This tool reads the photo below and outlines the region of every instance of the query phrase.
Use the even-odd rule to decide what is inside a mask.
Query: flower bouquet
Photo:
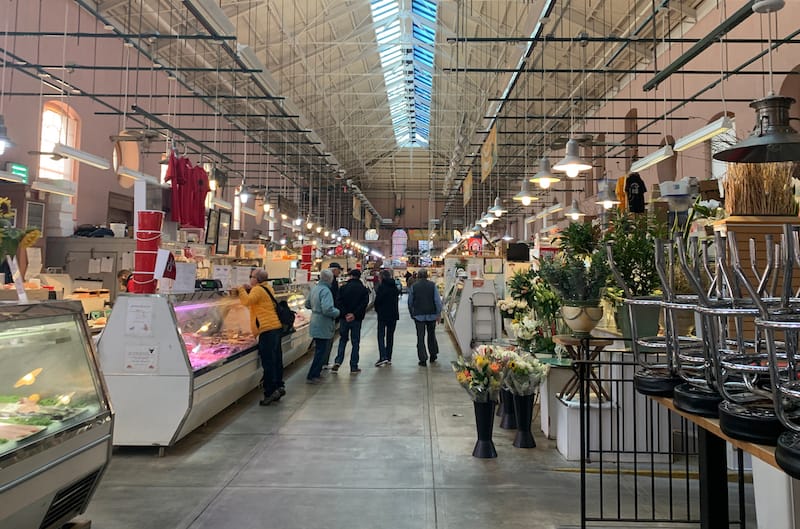
[[[503,318],[516,319],[520,314],[525,313],[528,309],[528,305],[525,300],[510,298],[503,298],[498,303],[498,308],[500,311]]]
[[[474,402],[482,402],[497,401],[498,394],[502,381],[502,369],[499,363],[493,360],[488,349],[478,348],[469,360],[459,355],[457,360],[452,362],[452,368],[456,374],[456,378],[459,383],[467,392]]]
[[[521,319],[512,321],[511,330],[514,337],[516,338],[517,344],[521,349],[529,350],[533,342],[540,333],[540,324],[530,313]]]
[[[535,393],[538,387],[547,375],[549,371],[549,366],[540,362],[532,356],[527,354],[523,354],[509,360],[506,364],[503,373],[503,381],[505,386],[515,395],[530,395]]]

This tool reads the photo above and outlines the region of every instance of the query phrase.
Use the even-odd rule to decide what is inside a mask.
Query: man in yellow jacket
[[[269,274],[263,269],[252,269],[250,276],[250,282],[239,289],[239,298],[242,304],[249,308],[251,319],[251,329],[258,342],[258,350],[263,370],[262,382],[264,393],[264,399],[260,401],[260,405],[265,406],[278,401],[285,393],[283,378],[283,370],[281,340],[281,333],[282,325],[279,320],[272,290],[267,282]]]

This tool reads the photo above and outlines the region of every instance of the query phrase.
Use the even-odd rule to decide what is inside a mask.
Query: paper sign
[[[88,269],[88,274],[99,274],[101,269],[101,259],[95,258],[89,260]]]
[[[27,303],[28,299],[24,287],[24,283],[18,265],[16,257],[7,256],[6,259],[9,265],[13,281],[17,292],[19,302]]]
[[[112,257],[106,257],[101,259],[100,269],[102,273],[113,273],[113,267],[114,263]]]
[[[141,298],[143,299],[129,299],[127,304],[128,306],[125,329],[125,334],[129,336],[153,336],[153,303],[152,299]]]
[[[190,293],[195,291],[195,282],[197,275],[197,267],[196,263],[185,263],[180,262],[175,263],[176,271],[176,278],[172,286],[172,293]]]
[[[134,256],[132,252],[123,252],[121,260],[121,267],[126,270],[133,271],[134,263]]]
[[[36,277],[41,273],[42,267],[42,257],[41,248],[35,247],[26,247],[27,265],[25,279]]]
[[[228,265],[214,265],[212,269],[212,279],[216,279],[221,281],[223,290],[230,290],[232,287],[232,280],[231,276],[232,272],[232,267]]]
[[[235,266],[233,268],[232,275],[231,279],[233,286],[238,286],[250,283],[250,276],[252,267],[244,266]]]
[[[140,345],[126,346],[123,362],[123,370],[128,372],[147,373],[158,373],[159,354],[157,346]]]

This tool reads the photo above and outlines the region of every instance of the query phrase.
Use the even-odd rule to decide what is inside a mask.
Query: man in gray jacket
[[[416,324],[418,365],[425,367],[429,357],[431,363],[436,362],[439,353],[438,344],[435,334],[436,324],[440,321],[442,309],[442,302],[436,285],[428,279],[427,269],[418,271],[417,279],[408,291],[408,310]],[[427,332],[427,352],[425,345],[425,336]]]
[[[335,319],[340,316],[340,311],[334,305],[334,300],[331,291],[331,283],[335,279],[330,269],[321,270],[319,282],[314,286],[305,302],[305,307],[312,310],[310,325],[310,334],[315,343],[315,351],[313,360],[307,376],[307,383],[314,384],[321,383],[321,371],[328,348],[329,343],[334,335]]]

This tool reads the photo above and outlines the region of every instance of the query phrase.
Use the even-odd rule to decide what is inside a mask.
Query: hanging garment
[[[615,193],[617,200],[621,203],[617,206],[620,211],[625,211],[627,208],[626,185],[626,178],[618,178],[616,182]]]
[[[645,210],[645,194],[648,189],[638,173],[634,172],[627,176],[625,187],[625,193],[626,193],[630,211],[634,213],[643,213]]]
[[[198,228],[205,228],[205,202],[207,194],[210,191],[208,173],[199,165],[192,168],[190,177],[189,212],[185,220],[187,226]]]
[[[191,168],[191,164],[188,158],[183,157],[177,158],[172,150],[169,157],[167,173],[164,180],[171,183],[171,220],[181,224],[186,214],[187,203],[186,196],[187,189]]]

